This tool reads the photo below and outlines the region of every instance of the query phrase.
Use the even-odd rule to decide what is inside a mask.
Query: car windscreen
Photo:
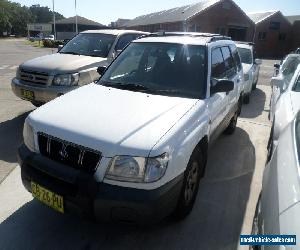
[[[119,88],[145,92],[154,94],[201,99],[205,97],[207,81],[206,80],[206,46],[166,43],[153,43],[155,42],[145,43],[147,42],[131,43],[117,58],[109,67],[98,83],[104,85]]]
[[[111,47],[113,44],[116,38],[116,36],[114,35],[98,33],[80,33],[67,43],[58,53],[69,54],[82,55],[89,56],[102,57],[106,58],[107,57]]]
[[[253,62],[252,53],[250,49],[243,48],[239,48],[238,46],[238,52],[239,52],[242,63],[248,64],[252,64]]]

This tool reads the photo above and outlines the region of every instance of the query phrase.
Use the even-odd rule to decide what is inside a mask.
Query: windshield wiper
[[[118,83],[112,83],[108,82],[102,85],[107,86],[108,86],[117,88],[127,90],[138,90],[145,91],[149,90],[149,88],[143,85],[139,84],[130,83],[126,84]]]
[[[76,52],[60,52],[59,53],[63,54],[67,54],[78,55],[82,55]]]

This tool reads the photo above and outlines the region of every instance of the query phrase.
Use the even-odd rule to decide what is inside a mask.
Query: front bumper
[[[31,180],[64,197],[64,202],[65,212],[80,215],[78,216],[93,218],[100,221],[117,221],[129,223],[147,224],[151,224],[159,221],[168,215],[175,209],[182,185],[183,179],[183,174],[164,185],[154,190],[145,190],[121,187],[103,183],[96,182],[93,176],[51,160],[36,153],[31,152],[24,144],[19,148],[18,155],[19,163],[21,167],[22,182],[26,189],[31,193]]]
[[[58,86],[40,85],[32,83],[33,84],[27,83],[25,85],[25,83],[21,81],[16,78],[14,78],[11,83],[12,90],[16,96],[17,96],[22,99],[32,101],[43,103],[45,103],[54,99],[57,97],[77,88],[79,87],[77,86],[71,86],[73,87],[67,86]],[[21,89],[26,90],[28,90],[34,92],[34,100],[32,100],[26,99],[23,95],[22,97]]]

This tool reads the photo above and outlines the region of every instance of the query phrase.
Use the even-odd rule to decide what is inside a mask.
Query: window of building
[[[258,36],[258,40],[266,40],[267,32],[259,32]]]
[[[279,33],[278,38],[279,41],[285,41],[286,39],[286,33]]]
[[[280,28],[280,22],[270,22],[269,29],[274,30],[279,30]]]
[[[220,27],[218,28],[217,28],[215,33],[217,34],[226,35],[226,31],[225,27]]]

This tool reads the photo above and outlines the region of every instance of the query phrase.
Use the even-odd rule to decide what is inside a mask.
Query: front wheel
[[[35,107],[39,107],[43,105],[44,103],[36,101],[31,101],[31,102]]]
[[[205,162],[203,154],[201,148],[196,148],[193,153],[190,159],[187,167],[184,173],[184,178],[182,187],[180,195],[178,201],[177,206],[173,213],[173,217],[176,219],[182,219],[186,217],[191,211],[195,202],[196,196],[198,192],[199,184],[200,180],[204,173],[205,166]]]

